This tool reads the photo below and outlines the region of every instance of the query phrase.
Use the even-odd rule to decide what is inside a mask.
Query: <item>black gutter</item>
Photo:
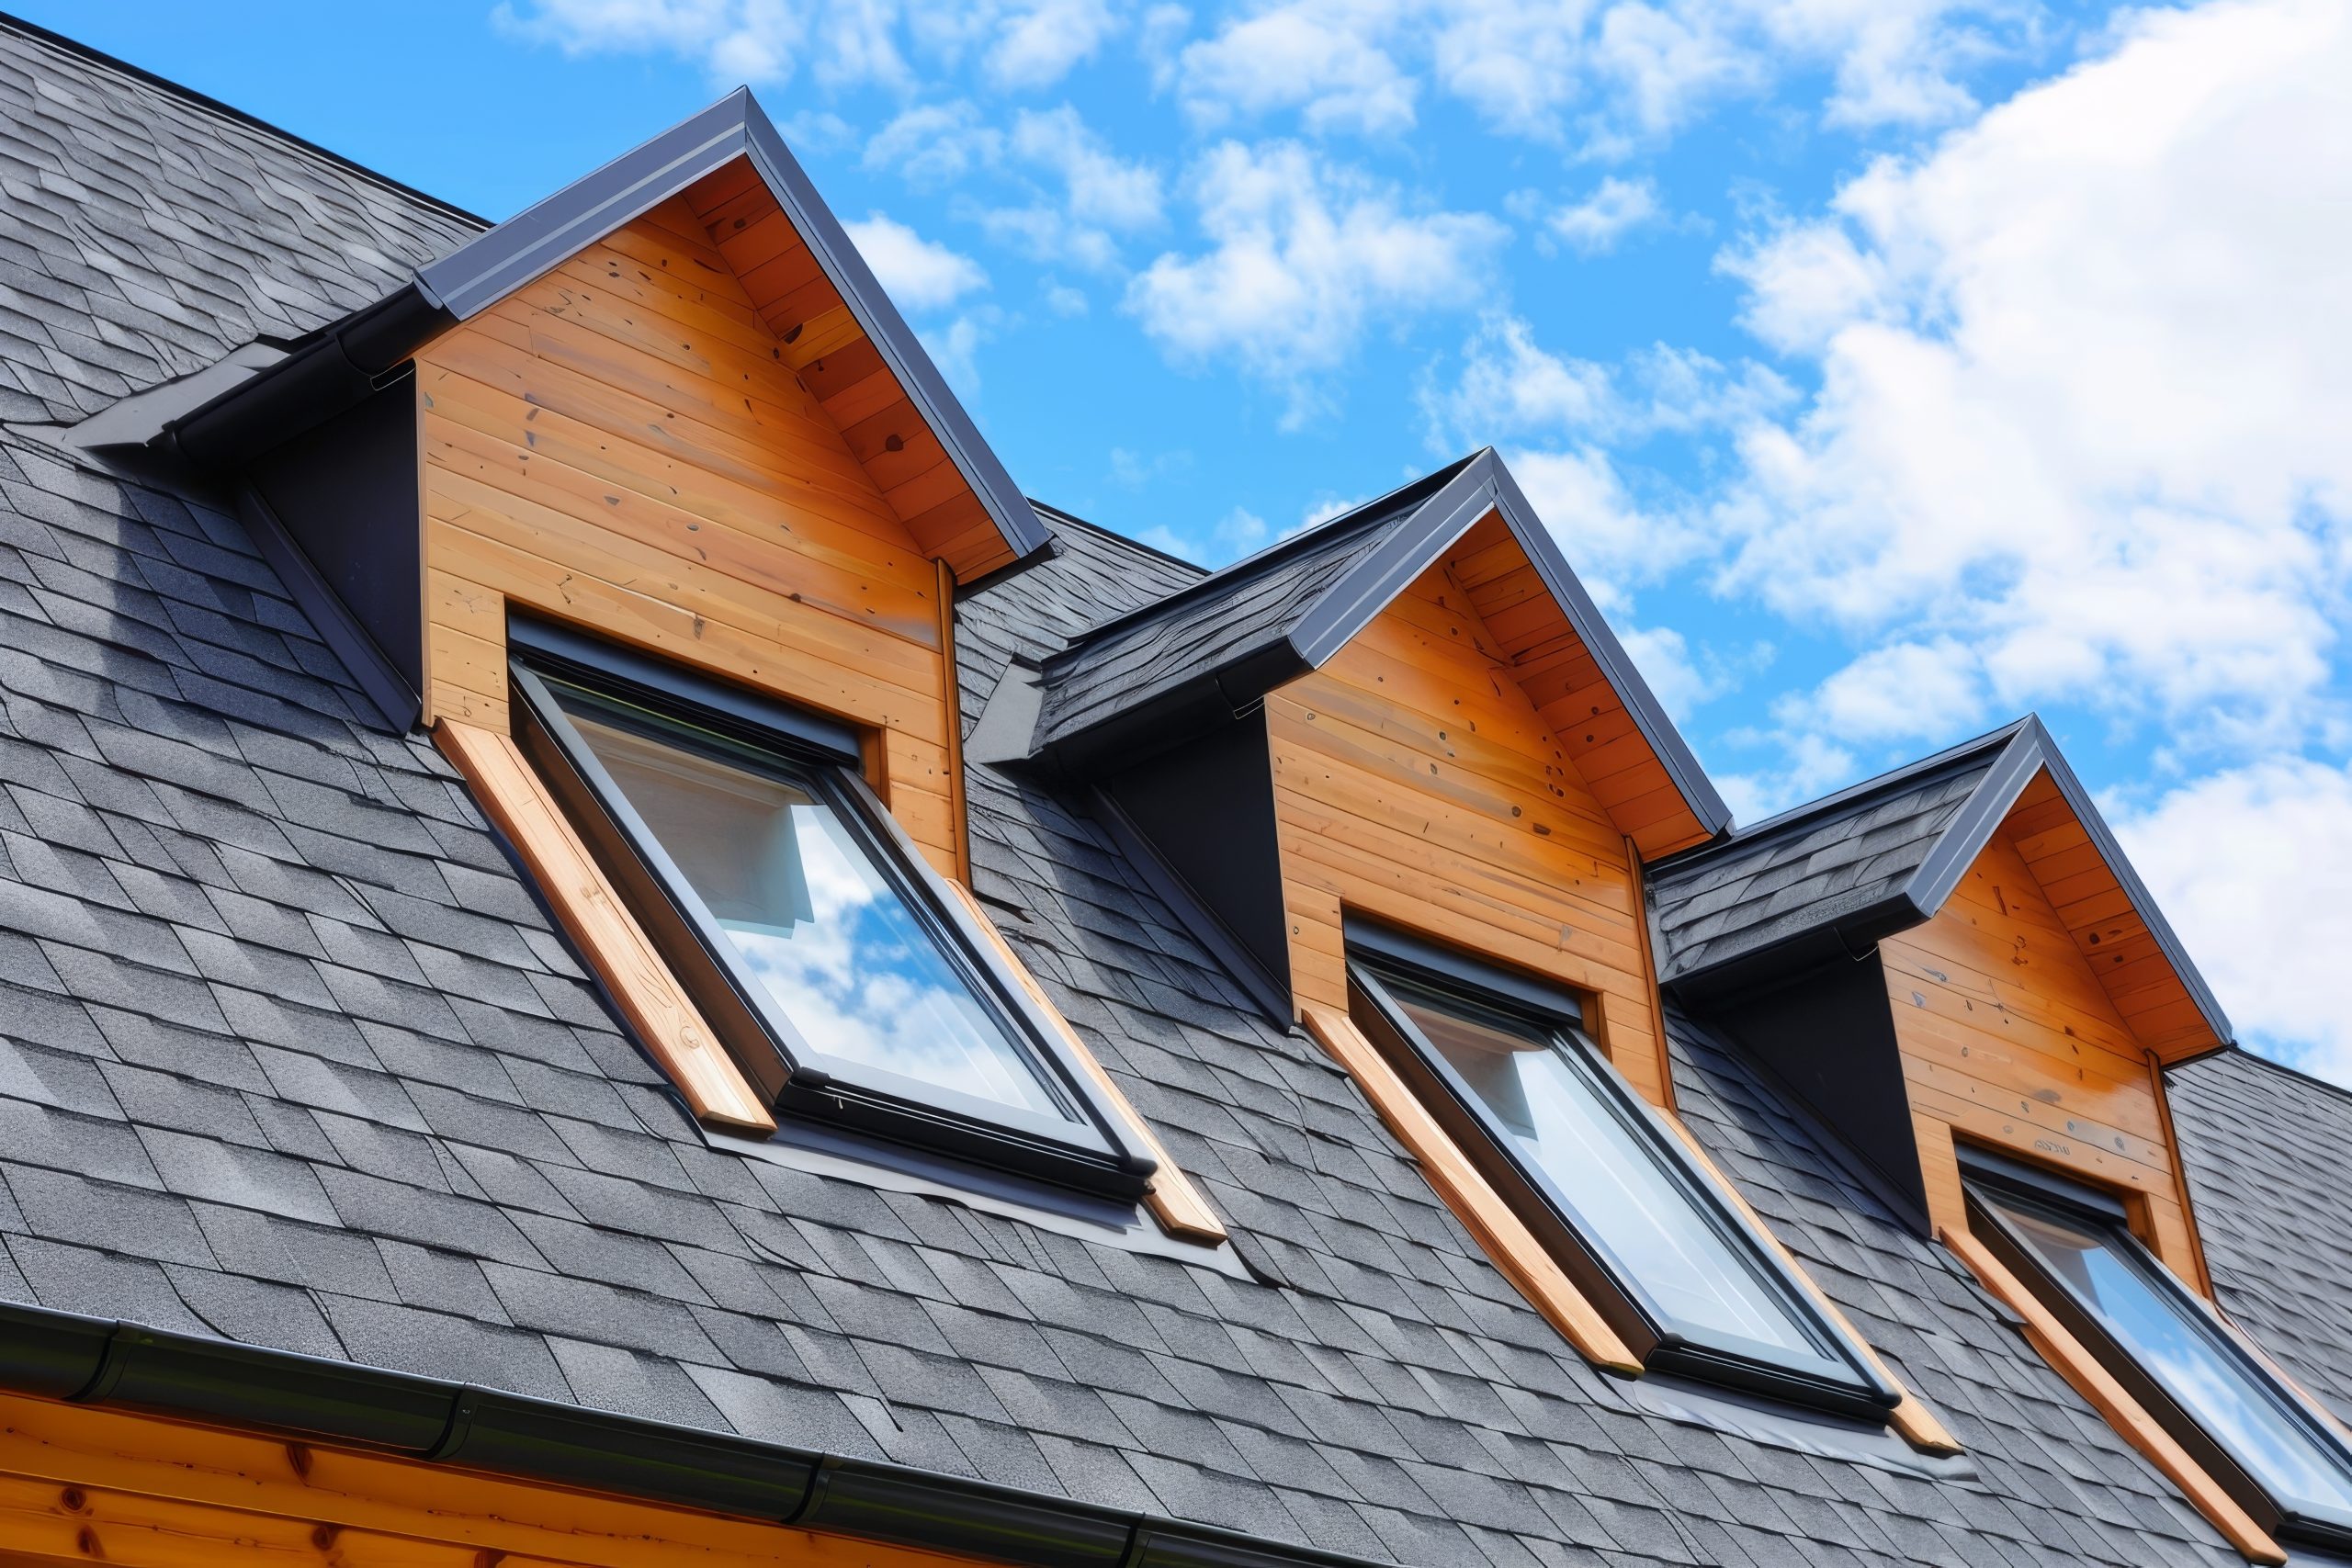
[[[0,1302],[0,1389],[42,1398],[220,1426],[735,1516],[782,1526],[1037,1568],[1375,1568],[1369,1560],[920,1470],[536,1399],[466,1384],[17,1303]]]
[[[433,303],[414,282],[312,335],[281,361],[258,371],[191,412],[165,425],[154,441],[203,468],[231,469],[356,406],[407,362],[418,347],[457,322],[457,318]]]

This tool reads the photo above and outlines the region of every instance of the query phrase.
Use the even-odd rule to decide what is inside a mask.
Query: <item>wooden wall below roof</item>
[[[1433,568],[1328,663],[1266,699],[1294,990],[1297,1002],[1347,1011],[1341,920],[1342,908],[1591,993],[1600,1003],[1594,1034],[1633,1085],[1656,1103],[1668,1103],[1669,1090],[1628,845],[1521,687],[1467,596],[1441,566]]]
[[[875,780],[897,818],[943,873],[955,875],[959,835],[952,782],[952,655],[940,606],[943,577],[780,350],[778,341],[691,209],[678,200],[642,218],[429,345],[416,355],[423,447],[428,639],[425,710],[503,732],[507,725],[504,628],[508,605],[531,608],[854,722],[876,735]]]
[[[1936,1224],[1967,1229],[1953,1148],[1954,1135],[2081,1178],[2125,1197],[2148,1244],[2194,1289],[2207,1288],[2155,1061],[2111,1001],[2006,829],[1994,838],[1935,919],[1880,943],[1931,1213]]]

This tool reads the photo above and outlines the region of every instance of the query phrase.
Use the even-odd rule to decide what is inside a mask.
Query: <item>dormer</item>
[[[2041,1354],[2253,1562],[2281,1562],[2292,1545],[2339,1551],[2352,1543],[2352,1438],[2216,1307],[2167,1100],[2165,1068],[2232,1046],[2229,1022],[2043,726],[2031,716],[1994,734],[1752,828],[1658,867],[1653,886],[1664,984],[1760,1058],[1875,1172],[1892,1206],[1937,1237],[2007,1306]]]
[[[2152,1246],[2188,1280],[2203,1280],[2163,1102],[2162,1068],[2229,1044],[2230,1024],[2042,724],[2032,718],[1736,834],[1722,843],[1665,863],[1655,872],[1661,979],[1755,1049],[1862,1152],[1922,1222],[1956,1218],[1954,1140],[2043,1162],[2137,1196]]]
[[[1347,1007],[1346,924],[1374,921],[1544,976],[1589,998],[1596,1039],[1654,1104],[1668,1099],[1638,895],[1640,862],[1709,840],[1727,824],[1727,811],[1498,455],[1487,449],[1084,633],[1041,668],[1024,717],[1032,759],[1091,779],[1214,915],[1285,1016],[1309,1004]]]
[[[398,729],[428,728],[638,1038],[707,1129],[780,1158],[842,1158],[1117,1230],[1149,1225],[1193,1243],[1216,1243],[1222,1227],[970,894],[952,599],[958,582],[1017,564],[1049,538],[750,95],[741,91],[417,271],[407,286],[283,355],[262,349],[111,411],[76,437],[111,449],[141,440],[203,466],[236,488],[255,536]]]

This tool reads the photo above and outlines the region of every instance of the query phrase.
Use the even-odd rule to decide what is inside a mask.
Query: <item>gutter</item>
[[[1368,1560],[940,1473],[526,1397],[481,1387],[18,1303],[0,1302],[0,1389],[41,1398],[233,1427],[876,1541],[1037,1568],[1375,1568]]]

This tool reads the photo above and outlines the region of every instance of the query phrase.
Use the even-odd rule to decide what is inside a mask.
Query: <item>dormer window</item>
[[[2124,1204],[2100,1191],[1988,1152],[1962,1151],[1973,1233],[1994,1249],[2138,1401],[2267,1531],[2337,1551],[2352,1548],[2352,1446],[2202,1301],[2186,1287],[2133,1234]]]
[[[517,621],[510,629],[517,738],[740,1067],[781,1119],[865,1133],[1121,1196],[1138,1196],[1154,1163],[1126,1148],[1120,1123],[1023,989],[893,822],[862,776],[857,731],[553,627]]]
[[[1580,998],[1384,930],[1350,924],[1351,1012],[1361,1028],[1597,1306],[1648,1371],[1688,1375],[1882,1421],[1901,1397],[1832,1324],[1652,1109],[1623,1082],[1585,1032]]]

